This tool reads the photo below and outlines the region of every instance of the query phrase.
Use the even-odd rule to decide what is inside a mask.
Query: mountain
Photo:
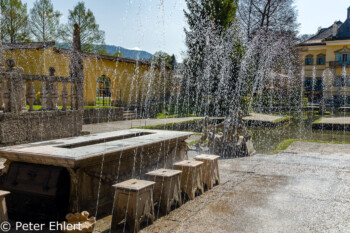
[[[140,60],[149,60],[153,58],[153,56],[152,54],[145,51],[129,49],[124,48],[120,46],[108,45],[99,45],[97,46],[101,49],[105,46],[108,54],[112,55],[119,51],[123,54],[123,58],[137,59]],[[71,49],[71,45],[67,43],[57,43],[56,46],[57,47],[68,49]]]
[[[145,51],[128,49],[119,46],[107,45],[106,44],[106,49],[108,54],[113,54],[118,51],[120,51],[123,55],[124,58],[136,59],[143,60],[149,60],[153,58],[153,55]]]

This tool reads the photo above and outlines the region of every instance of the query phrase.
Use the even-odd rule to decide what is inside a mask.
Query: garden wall
[[[80,135],[82,128],[82,118],[83,112],[80,110],[74,110],[70,111],[23,111],[19,114],[7,113],[0,113],[0,145],[9,145],[46,140],[76,136]]]
[[[123,108],[119,107],[115,107],[117,108],[92,108],[84,109],[84,113],[83,118],[84,124],[88,124],[101,123],[106,122],[123,120]]]

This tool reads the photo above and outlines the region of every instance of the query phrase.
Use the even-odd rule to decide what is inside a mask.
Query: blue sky
[[[153,53],[160,50],[176,55],[181,62],[182,52],[186,50],[184,29],[186,22],[182,11],[186,7],[185,0],[84,0],[86,7],[92,10],[101,29],[106,32],[105,40],[107,44],[121,46],[127,48],[138,48]],[[350,5],[350,0],[296,0],[295,2],[298,12],[298,21],[300,24],[300,34],[306,34],[315,33],[319,26],[326,27],[330,26],[336,20],[340,20],[344,21],[346,19],[347,9]],[[68,10],[73,8],[77,3],[77,0],[52,0],[54,7],[62,13],[61,22],[67,22]],[[23,0],[21,1],[28,4],[30,10],[35,0]]]

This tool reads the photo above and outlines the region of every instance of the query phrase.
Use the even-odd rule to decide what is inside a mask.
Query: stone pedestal
[[[212,189],[215,184],[219,184],[220,182],[219,170],[218,165],[218,160],[221,156],[203,154],[195,157],[195,160],[200,161],[204,163],[202,169],[202,176],[204,184],[206,185],[208,189]]]
[[[119,223],[123,220],[125,220],[127,225],[129,226],[130,232],[138,232],[140,228],[140,224],[145,220],[147,220],[149,224],[152,224],[154,220],[153,192],[154,183],[156,182],[133,179],[116,184],[112,186],[116,189],[114,204],[113,208],[112,225],[111,227],[112,231],[116,231]]]
[[[11,193],[7,191],[0,190],[0,206],[1,204],[0,209],[0,222],[8,221],[8,216],[6,203],[5,196]]]
[[[181,193],[181,171],[177,170],[165,169],[159,169],[154,171],[147,173],[149,181],[155,181],[154,193],[153,197],[155,202],[159,204],[161,210],[164,214],[168,214],[171,210],[171,205],[175,205],[182,206]]]
[[[181,186],[182,191],[186,193],[189,199],[192,200],[195,198],[195,194],[197,190],[201,193],[200,194],[204,193],[203,183],[202,176],[202,168],[203,162],[197,161],[184,160],[184,161],[179,162],[174,164],[174,168],[182,171]]]

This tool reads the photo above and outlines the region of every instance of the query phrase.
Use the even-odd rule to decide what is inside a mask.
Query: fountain
[[[209,189],[219,182],[218,156],[224,159],[254,155],[256,149],[258,153],[267,153],[286,138],[345,141],[350,139],[343,126],[340,132],[329,132],[313,130],[312,122],[318,118],[317,114],[300,112],[308,103],[303,104],[304,92],[305,70],[294,63],[297,59],[287,48],[292,42],[285,38],[259,31],[248,40],[235,22],[221,35],[209,18],[205,17],[196,24],[197,32],[188,33],[187,43],[197,39],[202,47],[193,47],[181,68],[175,70],[176,78],[168,79],[166,67],[161,66],[160,79],[155,79],[154,65],[150,66],[150,71],[139,86],[137,82],[142,71],[141,61],[135,61],[135,73],[127,77],[131,84],[126,86],[128,103],[126,115],[112,111],[103,121],[129,119],[135,116],[152,117],[164,111],[166,116],[177,117],[190,116],[205,117],[200,138],[192,155],[197,161],[178,162],[187,158],[187,140],[192,134],[188,122],[182,127],[166,124],[157,128],[179,129],[184,132],[142,129],[132,129],[81,136],[83,117],[84,81],[83,62],[80,51],[79,28],[75,26],[73,49],[71,53],[70,77],[55,77],[55,68],[50,68],[50,75],[24,75],[22,69],[9,59],[5,66],[0,48],[0,77],[3,89],[2,96],[4,111],[0,113],[0,143],[7,144],[27,143],[0,149],[0,156],[7,160],[2,171],[1,189],[12,191],[7,197],[10,218],[31,221],[42,221],[63,220],[68,212],[74,213],[67,216],[68,222],[87,221],[87,227],[91,229],[95,218],[88,218],[87,210],[96,218],[112,212],[117,216],[113,222],[113,226],[124,220],[128,212],[116,213],[119,205],[133,211],[139,207],[144,211],[137,212],[136,216],[153,221],[154,215],[150,207],[151,199],[138,201],[140,189],[134,188],[133,201],[129,203],[128,187],[135,185],[148,174],[150,183],[144,186],[148,193],[157,193],[159,203],[165,213],[169,213],[172,205],[180,205],[181,178],[180,173],[167,170],[176,167],[182,170],[182,174],[191,175],[191,185],[186,192],[190,199],[195,199],[196,192],[204,192],[203,181]],[[34,111],[34,99],[33,82],[41,82],[41,111]],[[327,106],[326,93],[332,95],[336,90],[331,83],[328,89],[324,88],[319,113],[324,114]],[[92,110],[89,123],[101,122],[102,117]],[[318,77],[317,68],[313,66],[309,76],[314,84]],[[257,114],[265,116],[258,124],[251,123],[249,116],[254,118]],[[113,185],[129,179],[133,181],[114,186],[125,190],[115,193]],[[62,110],[57,110],[57,99],[61,96],[63,104]],[[324,86],[327,75],[334,79],[334,74],[324,72],[322,76]],[[316,86],[311,86],[311,101],[314,101]],[[212,171],[211,175],[201,176],[202,170]],[[155,89],[163,90],[154,98]],[[264,118],[277,118],[269,121],[263,122]],[[169,93],[166,86],[170,86],[173,90]],[[27,102],[29,106],[29,111],[24,109]],[[279,117],[283,114],[288,114],[287,118]],[[58,84],[63,87],[59,94]],[[44,129],[37,132],[38,125]],[[155,190],[150,191],[154,181]],[[136,125],[129,121],[131,128]],[[346,68],[342,74],[346,78]],[[197,154],[215,154],[210,156]],[[239,110],[244,107],[244,114]],[[238,52],[244,48],[245,53]],[[170,180],[176,184],[169,185]]]
[[[44,125],[46,134],[40,134],[41,142],[19,145],[0,149],[0,156],[6,159],[1,186],[4,190],[10,190],[11,194],[8,199],[8,206],[10,218],[18,220],[43,221],[62,220],[67,212],[74,212],[86,210],[96,212],[95,216],[112,211],[110,207],[113,201],[113,184],[130,178],[141,177],[152,168],[171,168],[173,163],[186,158],[187,147],[185,141],[192,133],[186,132],[176,132],[133,129],[85,136],[79,136],[82,125],[82,120],[84,89],[84,79],[83,66],[80,51],[79,27],[75,24],[73,49],[71,56],[70,77],[54,77],[54,68],[50,68],[50,76],[23,75],[21,68],[17,68],[13,60],[7,60],[8,69],[0,75],[5,81],[3,100],[5,104],[4,115],[0,124],[3,136],[1,142],[5,144],[20,143],[27,141],[39,141],[39,135],[33,134],[36,123]],[[33,80],[42,81],[42,111],[33,111]],[[63,107],[61,111],[57,110],[58,91],[56,86],[59,81],[63,86],[62,93]],[[68,91],[67,84],[70,84],[72,110],[67,108]],[[23,111],[26,101],[29,103],[29,111]],[[65,138],[49,141],[44,139]],[[25,82],[29,82],[26,92]],[[78,136],[71,138],[67,136]]]
[[[198,149],[202,152],[209,151],[210,154],[218,155],[224,158],[235,157],[249,156],[255,153],[255,151],[251,139],[251,137],[246,129],[245,124],[243,121],[243,112],[237,110],[236,114],[220,123],[215,125],[209,123],[209,117],[204,120],[203,135],[200,140],[197,144]]]

